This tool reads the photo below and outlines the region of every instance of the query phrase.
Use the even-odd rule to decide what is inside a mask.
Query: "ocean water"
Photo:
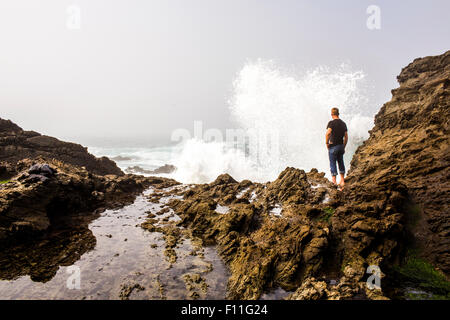
[[[88,148],[94,155],[113,158],[119,156],[128,158],[115,161],[123,169],[132,166],[138,166],[147,170],[152,170],[165,164],[172,164],[178,169],[171,174],[165,175],[184,183],[201,183],[210,182],[223,173],[228,173],[237,180],[249,179],[254,181],[263,182],[274,180],[288,165],[309,171],[312,167],[329,174],[329,162],[324,138],[331,107],[339,107],[342,118],[348,125],[349,141],[344,158],[348,171],[351,158],[358,146],[369,136],[368,131],[373,127],[373,117],[379,106],[369,105],[364,73],[347,65],[342,65],[332,68],[322,66],[302,72],[282,69],[273,62],[260,59],[246,64],[235,77],[233,84],[233,90],[228,103],[230,116],[236,127],[223,131],[212,128],[203,132],[190,135],[178,144],[162,147],[120,148]]]
[[[153,170],[166,164],[170,164],[175,156],[180,153],[180,146],[144,147],[101,147],[95,146],[97,147],[88,147],[88,151],[96,156],[106,156],[115,161],[118,166],[123,170],[124,170],[130,167],[138,166],[145,170]]]

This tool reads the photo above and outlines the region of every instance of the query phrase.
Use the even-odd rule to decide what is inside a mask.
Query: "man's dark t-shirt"
[[[330,128],[332,129],[330,139],[329,138],[330,147],[341,144],[343,144],[343,138],[347,129],[345,122],[340,119],[335,119],[331,121],[327,124],[327,129]]]

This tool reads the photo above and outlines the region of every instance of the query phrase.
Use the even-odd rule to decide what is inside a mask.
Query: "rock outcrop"
[[[231,274],[228,285],[228,299],[257,299],[267,290],[279,286],[288,291],[295,290],[307,281],[314,288],[335,279],[337,285],[328,287],[311,297],[337,299],[374,296],[373,292],[366,292],[365,280],[367,265],[383,266],[394,259],[401,245],[398,241],[403,237],[402,208],[406,192],[404,186],[394,181],[384,180],[368,186],[351,186],[342,194],[320,173],[314,170],[308,173],[294,168],[286,168],[275,181],[264,184],[254,183],[247,180],[238,182],[228,175],[222,175],[210,184],[198,185],[186,191],[182,200],[173,200],[169,204],[182,219],[180,224],[191,229],[194,236],[200,237],[205,244],[216,244],[220,254],[229,267]],[[305,293],[298,293],[295,297],[306,297]],[[316,277],[319,284],[313,283]],[[383,297],[380,291],[376,296]]]
[[[450,274],[450,163],[450,137],[448,113],[450,109],[450,50],[442,55],[417,59],[402,70],[398,78],[400,87],[392,91],[392,100],[383,106],[375,118],[375,127],[371,130],[369,139],[357,150],[351,163],[350,175],[352,183],[360,185],[371,184],[382,179],[403,184],[407,189],[409,201],[407,211],[408,226],[420,255],[446,273]]]
[[[9,170],[18,174],[0,184],[0,241],[14,239],[20,237],[31,238],[52,228],[64,227],[71,215],[83,213],[92,216],[92,212],[122,206],[133,201],[136,194],[141,192],[150,185],[169,184],[177,184],[174,180],[159,178],[128,175],[117,176],[111,175],[102,176],[93,174],[87,170],[58,160],[23,159]]]
[[[165,165],[159,167],[153,170],[148,170],[141,168],[143,167],[137,166],[129,167],[125,169],[126,172],[132,174],[168,174],[173,172],[176,170],[175,166],[169,164],[165,164]]]
[[[117,166],[115,162],[105,157],[97,158],[89,153],[86,148],[78,144],[61,141],[55,138],[43,135],[33,131],[25,131],[21,128],[9,120],[0,119],[0,162],[5,162],[13,164],[22,159],[29,158],[43,157],[56,159],[71,164],[82,167],[84,166],[89,171],[95,174],[102,175],[110,174],[119,175],[123,175],[123,173]]]

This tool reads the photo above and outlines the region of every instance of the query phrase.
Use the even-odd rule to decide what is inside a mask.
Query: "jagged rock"
[[[246,181],[239,183],[226,174],[219,176],[213,183],[195,186],[186,192],[183,200],[173,201],[170,205],[182,219],[182,224],[190,228],[194,235],[201,237],[205,243],[216,243],[220,254],[230,268],[231,275],[228,285],[230,299],[256,299],[267,289],[275,285],[280,285],[287,289],[294,289],[307,277],[315,274],[320,270],[324,260],[324,251],[328,246],[328,223],[319,219],[308,219],[308,214],[313,208],[321,213],[327,205],[318,200],[317,194],[323,194],[320,190],[311,188],[311,184],[327,184],[326,179],[315,171],[309,173],[293,168],[288,168],[282,172],[276,181],[265,184],[253,183]],[[251,203],[247,197],[246,202],[237,198],[237,194],[246,190],[251,190],[258,196]],[[274,203],[280,203],[284,210],[281,218],[275,217],[270,211]],[[215,212],[216,204],[226,204],[230,209],[225,215]]]
[[[398,78],[400,87],[392,91],[392,100],[384,105],[375,117],[375,126],[370,132],[370,136],[356,152],[351,163],[349,182],[360,185],[371,185],[387,176],[390,181],[397,181],[407,187],[407,195],[410,199],[408,207],[405,211],[405,217],[409,230],[413,234],[422,256],[448,274],[450,270],[450,195],[448,184],[450,175],[450,139],[448,110],[450,110],[449,88],[450,80],[450,50],[442,55],[417,59],[403,69]]]
[[[212,184],[211,182],[211,186],[225,185],[230,184],[234,184],[238,182],[234,179],[228,174],[220,174]]]
[[[31,166],[29,170],[28,171],[29,174],[35,174],[42,175],[48,177],[52,176],[57,173],[57,170],[51,167],[47,164],[36,164],[32,166]]]
[[[318,281],[314,278],[310,278],[305,281],[302,284],[295,292],[288,297],[289,300],[316,300],[323,299],[327,298],[329,293],[327,289],[327,284],[323,281]]]
[[[165,174],[171,173],[176,170],[176,167],[172,165],[166,164],[163,166],[159,167],[154,170],[146,170],[139,166],[135,166],[126,168],[125,170],[127,173],[138,174],[162,174],[167,173]]]
[[[282,202],[287,204],[292,203],[305,203],[308,196],[308,192],[310,185],[308,182],[306,174],[303,170],[292,168],[286,168],[279,176],[276,180],[268,184],[266,192],[266,196],[269,201],[274,200],[272,201]]]
[[[158,174],[167,173],[165,174],[171,173],[176,170],[176,167],[172,165],[168,164],[166,164],[153,170],[153,174]]]

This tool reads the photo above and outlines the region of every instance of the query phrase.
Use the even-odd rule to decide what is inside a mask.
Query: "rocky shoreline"
[[[187,240],[192,246],[192,256],[202,258],[204,248],[214,245],[229,270],[226,299],[259,299],[271,290],[281,288],[289,294],[286,299],[354,299],[425,298],[450,299],[450,245],[449,241],[450,163],[449,123],[446,114],[449,109],[450,51],[442,55],[417,59],[404,69],[398,77],[400,87],[392,91],[392,100],[384,105],[376,116],[369,139],[360,146],[353,157],[347,186],[340,192],[317,170],[306,171],[288,167],[273,181],[261,184],[246,180],[238,182],[225,173],[209,184],[183,185],[172,179],[125,174],[110,159],[91,156],[85,148],[22,129],[8,120],[0,120],[0,245],[0,278],[11,280],[23,275],[30,275],[34,281],[45,282],[52,278],[60,265],[71,265],[96,246],[96,239],[87,226],[105,210],[119,208],[133,203],[138,195],[150,187],[152,191],[144,197],[151,209],[146,214],[146,220],[139,225],[146,232],[161,235],[164,244],[163,255],[169,269],[177,266],[179,248]],[[183,279],[190,299],[205,298],[209,289],[203,276],[212,270],[206,267],[202,272],[184,274]],[[374,266],[380,269],[381,287],[373,289],[366,284]],[[145,285],[134,283],[120,291],[120,297],[128,298],[133,291],[145,291]],[[158,277],[158,289],[165,291]],[[409,285],[417,291],[407,291]]]
[[[365,279],[367,265],[385,265],[391,263],[400,247],[396,240],[401,238],[402,229],[401,222],[403,216],[399,209],[403,203],[405,190],[402,186],[386,182],[368,190],[355,188],[341,194],[316,169],[308,173],[294,168],[286,168],[275,181],[260,185],[249,181],[236,182],[228,175],[219,176],[214,183],[194,186],[183,193],[183,199],[174,199],[168,204],[181,219],[178,224],[184,226],[201,239],[203,245],[216,244],[219,253],[230,269],[231,275],[228,284],[228,299],[258,299],[265,292],[273,288],[280,287],[287,291],[296,291],[290,298],[310,299],[315,298],[341,299],[359,296],[367,298],[383,298],[381,291],[366,290]],[[325,287],[319,293],[312,289],[325,283]],[[360,198],[372,200],[363,204],[354,203]],[[390,207],[388,213],[383,209]]]

